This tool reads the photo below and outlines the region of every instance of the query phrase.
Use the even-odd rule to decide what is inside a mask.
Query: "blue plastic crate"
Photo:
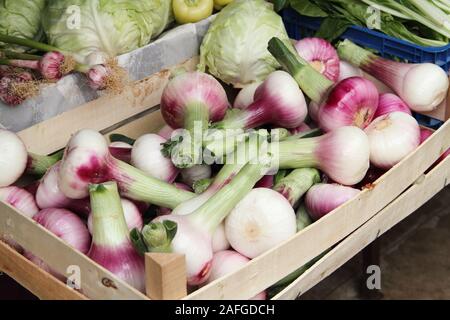
[[[422,63],[429,62],[441,66],[447,73],[450,69],[450,44],[443,47],[424,47],[396,38],[387,35],[361,26],[350,26],[347,30],[341,37],[343,39],[348,39],[357,44],[377,51],[378,54],[386,58],[391,58],[395,57],[403,59],[411,63]],[[291,38],[296,39],[313,36],[320,26],[322,22],[322,18],[313,18],[299,15],[294,9],[285,9],[281,14],[288,33]],[[417,114],[416,119],[423,125],[434,128],[438,128],[444,122],[426,116]]]

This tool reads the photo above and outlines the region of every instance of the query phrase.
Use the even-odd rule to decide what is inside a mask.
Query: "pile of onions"
[[[308,191],[305,198],[305,204],[307,211],[313,220],[317,220],[321,218],[341,205],[354,197],[359,194],[360,190],[349,187],[336,184],[316,184],[310,189]]]
[[[72,199],[82,199],[88,197],[88,185],[94,183],[101,183],[107,181],[113,180],[117,182],[123,196],[130,199],[151,203],[163,207],[173,208],[182,202],[194,197],[193,193],[181,190],[170,184],[150,176],[126,163],[116,159],[110,155],[108,146],[105,139],[99,132],[93,130],[85,129],[74,134],[71,138],[65,150],[64,156],[61,162],[58,178],[58,186],[65,196]]]
[[[394,166],[419,146],[420,142],[420,129],[416,120],[411,116],[403,112],[397,111],[377,118],[365,129],[370,145],[370,160],[372,164],[381,169],[388,169]]]
[[[365,71],[389,86],[412,110],[419,112],[431,111],[438,107],[445,98],[449,87],[449,79],[443,69],[436,65],[431,63],[411,64],[398,62],[382,58],[356,45],[349,40],[345,40],[339,44],[338,49],[339,56]]]
[[[268,49],[277,60],[294,78],[303,91],[311,100],[310,109],[312,109],[312,117],[317,120],[321,129],[328,131],[344,126],[356,126],[360,128],[365,128],[372,120],[378,105],[378,91],[374,84],[370,81],[361,77],[355,77],[347,78],[336,84],[310,66],[308,62],[300,56],[294,53],[279,39],[275,37],[270,40]]]

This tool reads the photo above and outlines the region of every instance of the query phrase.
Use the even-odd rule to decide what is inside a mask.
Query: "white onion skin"
[[[225,226],[223,222],[217,227],[217,228],[214,232],[212,238],[212,249],[214,253],[221,251],[226,250],[230,248],[230,244],[227,238],[226,237],[225,230]]]
[[[166,142],[167,140],[156,134],[145,134],[135,141],[131,154],[131,162],[135,167],[156,178],[170,183],[174,181],[179,172],[177,168],[172,163],[171,159],[164,157],[161,151],[163,147],[162,144]]]
[[[398,163],[404,158],[418,147],[420,143],[420,128],[416,120],[411,116],[403,112],[398,111],[377,118],[365,129],[370,143],[370,160],[373,165],[382,169],[389,169]]]
[[[227,217],[225,221],[225,228],[226,236],[233,249],[245,256],[249,258],[254,258],[293,236],[296,232],[296,217],[295,212],[287,200],[281,195],[275,191],[265,188],[255,188],[240,201]]]
[[[364,73],[363,72],[360,68],[354,66],[348,62],[343,60],[340,60],[340,72],[339,77],[337,81],[338,82],[348,78],[357,76],[359,77],[363,77]]]
[[[325,172],[332,180],[345,185],[354,185],[358,183],[365,177],[370,165],[370,153],[369,140],[364,131],[356,127],[350,126],[346,126],[330,132],[319,138],[319,145],[315,151],[316,156],[319,160],[321,170]]]
[[[320,70],[316,66],[317,71],[318,71],[330,80],[336,82],[340,75],[340,60],[338,55],[334,47],[330,43],[325,40],[321,38],[304,38],[296,42],[295,47],[299,55],[314,66],[318,65],[315,63],[320,63]]]
[[[210,276],[205,284],[211,283],[212,282],[244,267],[250,260],[246,257],[233,250],[223,250],[215,253],[213,257]],[[265,300],[266,296],[264,291],[249,300]]]
[[[143,227],[143,219],[141,214],[138,208],[132,201],[122,198],[121,201],[124,215],[128,228],[130,231],[136,228],[140,231]],[[92,220],[93,215],[91,213],[88,218],[87,223],[88,229],[91,234],[92,234],[93,229]]]
[[[254,102],[254,98],[255,92],[262,82],[255,82],[245,86],[241,89],[236,97],[235,102],[234,100],[233,108],[240,109],[244,110]]]
[[[173,221],[177,223],[177,232],[171,244],[172,252],[176,253],[185,254],[186,266],[187,280],[189,285],[199,285],[207,281],[210,274],[213,255],[211,236],[206,232],[200,229],[196,226],[185,216],[171,214],[168,216],[161,216],[154,219],[154,222],[161,222],[165,220]]]
[[[309,189],[305,197],[305,203],[307,210],[309,214],[313,220],[317,220],[321,218],[344,203],[356,196],[360,191],[360,190],[353,188],[336,184],[325,184],[321,183],[315,185]]]
[[[182,169],[181,172],[182,181],[187,185],[192,187],[195,182],[199,180],[206,179],[211,177],[212,171],[210,166],[205,164],[202,164],[198,165],[194,165],[193,167],[189,168]]]
[[[21,139],[14,133],[8,130],[0,129],[0,187],[4,187],[9,186],[16,182],[22,175],[26,168],[28,157],[27,149]]]
[[[380,116],[382,116],[389,113],[399,111],[404,112],[410,115],[412,115],[410,108],[408,106],[401,98],[394,94],[388,93],[387,93],[379,95],[379,100],[378,107],[374,115],[374,119]]]

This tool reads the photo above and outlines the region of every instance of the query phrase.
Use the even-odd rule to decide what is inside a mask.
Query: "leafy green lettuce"
[[[46,3],[46,0],[0,0],[0,33],[23,38],[38,39],[42,36],[41,20],[41,15]]]
[[[160,34],[170,22],[172,15],[171,0],[56,0],[50,1],[45,10],[44,28],[50,43],[64,51],[71,52],[80,63],[91,64],[97,55],[112,57],[128,52],[148,44],[152,38]]]
[[[203,71],[207,70],[213,75],[228,84],[232,84],[237,88],[253,82],[264,80],[266,76],[280,66],[267,49],[268,41],[274,36],[286,41],[290,41],[281,18],[272,8],[270,3],[262,0],[236,0],[224,8],[216,17],[209,28],[203,40],[200,50],[200,60],[199,69]]]

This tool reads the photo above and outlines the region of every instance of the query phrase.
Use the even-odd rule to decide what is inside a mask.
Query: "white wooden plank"
[[[423,179],[419,179],[416,183],[365,224],[340,243],[317,262],[303,274],[272,299],[276,300],[291,300],[306,292],[311,288],[327,277],[349,260],[374,240],[411,214],[430,199],[437,193],[450,183],[450,158],[447,159],[427,174]]]

